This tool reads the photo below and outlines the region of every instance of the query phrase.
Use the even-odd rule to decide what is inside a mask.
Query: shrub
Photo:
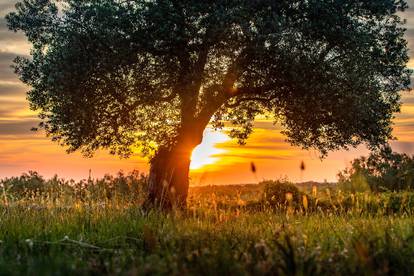
[[[77,181],[71,180],[67,181],[56,176],[50,179],[46,180],[36,172],[31,171],[18,177],[13,177],[0,180],[0,187],[3,193],[9,197],[15,199],[20,199],[32,197],[47,197],[51,199],[68,198],[83,200],[92,200],[99,201],[110,200],[115,198],[138,203],[142,201],[146,193],[146,176],[136,171],[126,174],[121,172],[115,176],[106,175],[102,178],[98,179],[90,179]]]
[[[20,198],[35,195],[39,195],[45,191],[45,182],[44,178],[37,173],[38,172],[30,171],[28,173],[24,173],[19,177],[13,177],[5,179],[1,181],[1,185],[4,190],[16,197]]]
[[[302,197],[301,193],[297,187],[292,183],[285,180],[278,180],[274,181],[268,180],[261,183],[264,187],[263,201],[268,204],[274,207],[282,207],[287,205],[289,200],[292,205],[296,207],[300,206]]]

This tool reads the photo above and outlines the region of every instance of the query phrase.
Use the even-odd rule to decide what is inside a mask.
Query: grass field
[[[188,211],[165,214],[154,212],[144,213],[138,205],[142,199],[137,196],[132,199],[115,194],[109,197],[67,196],[44,193],[13,197],[4,188],[0,214],[0,274],[8,275],[19,274],[34,275],[105,274],[150,275],[166,274],[171,275],[250,275],[414,275],[414,194],[409,192],[373,194],[369,192],[349,194],[334,188],[308,192],[309,201],[301,201],[299,205],[272,206],[262,201],[263,186],[258,185],[246,186],[201,187],[191,188]]]

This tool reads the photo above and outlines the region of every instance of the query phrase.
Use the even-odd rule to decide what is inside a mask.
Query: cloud
[[[414,152],[414,142],[402,141],[392,141],[391,144],[393,151],[400,152],[400,153],[413,154]]]
[[[10,12],[14,10],[15,3],[19,2],[15,0],[6,0],[1,3],[0,4],[0,16],[3,17]]]
[[[242,162],[245,162],[246,159],[251,160],[291,160],[292,158],[288,156],[278,155],[258,155],[254,153],[238,153],[240,154],[234,153],[231,153],[227,154],[221,154],[216,156],[219,156],[221,158],[228,158],[233,159],[238,158],[242,160]]]
[[[6,96],[12,96],[16,97],[16,99],[24,100],[25,98],[26,92],[30,89],[27,87],[19,82],[1,82],[0,80],[0,99]],[[4,101],[1,102],[4,104]]]
[[[30,45],[27,40],[25,36],[22,32],[14,32],[8,29],[6,20],[4,17],[0,18],[0,49],[1,51],[10,52],[16,53],[21,55],[25,55],[29,53]]]
[[[0,50],[0,81],[17,81],[17,76],[16,76],[12,67],[13,61],[17,55],[15,53],[5,52]]]
[[[0,121],[0,136],[3,135],[21,135],[34,134],[31,132],[31,128],[35,127],[38,125],[38,121],[34,120],[21,121],[17,120],[12,120]]]
[[[20,110],[25,110],[27,107],[25,103],[24,102],[8,101],[2,100],[2,102],[0,106],[0,118],[15,116],[16,112],[17,112]]]
[[[22,42],[26,43],[27,40],[25,36],[22,32],[17,32],[17,33],[9,29],[7,25],[7,21],[5,17],[1,17],[0,20],[0,42],[11,41],[14,43],[12,44],[24,43]]]
[[[405,37],[408,42],[409,54],[412,58],[413,57],[414,51],[414,28],[410,28],[406,30]],[[413,12],[413,16],[414,18],[414,14]]]
[[[408,42],[409,52],[410,56],[414,56],[414,0],[409,0],[408,3],[410,8],[405,11],[404,13],[399,13],[402,18],[407,20],[407,22],[405,26],[405,28],[407,28],[406,34],[405,36]]]

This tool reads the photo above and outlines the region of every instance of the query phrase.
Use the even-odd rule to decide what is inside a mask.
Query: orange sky
[[[8,31],[4,17],[13,7],[15,0],[0,0],[0,178],[18,175],[29,170],[35,170],[47,177],[57,174],[62,177],[79,179],[87,177],[90,168],[93,177],[98,177],[108,173],[114,174],[120,170],[129,171],[136,169],[144,172],[148,170],[147,160],[136,155],[125,161],[100,151],[91,159],[85,159],[78,153],[68,155],[63,148],[52,142],[39,133],[30,132],[30,128],[37,125],[36,114],[29,110],[25,97],[26,87],[18,81],[10,66],[15,56],[28,53],[30,47],[22,34],[15,34]],[[239,146],[225,135],[225,131],[217,133],[206,129],[204,141],[195,151],[192,166],[191,180],[193,185],[249,183],[254,183],[263,179],[273,179],[285,176],[294,181],[319,180],[335,181],[337,173],[346,167],[353,158],[368,154],[367,150],[363,147],[349,151],[332,152],[325,160],[320,160],[317,152],[301,150],[286,143],[278,128],[267,121],[257,121],[254,133],[247,142],[247,146]],[[414,154],[414,94],[404,94],[402,112],[396,116],[394,134],[399,140],[392,143],[394,150]],[[410,49],[414,49],[414,9],[409,9],[404,16],[408,20],[407,33]],[[257,174],[253,175],[250,171],[250,162],[256,163]],[[302,176],[299,168],[302,160],[305,162],[306,168]],[[414,68],[414,58],[410,63],[409,67]],[[410,55],[414,57],[414,51],[410,51]],[[414,0],[409,3],[414,7]]]

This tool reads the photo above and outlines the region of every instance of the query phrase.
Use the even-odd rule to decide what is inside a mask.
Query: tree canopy
[[[196,121],[204,126],[210,122],[216,128],[222,127],[224,121],[229,121],[235,126],[230,134],[242,143],[252,131],[253,121],[258,114],[269,114],[285,128],[284,133],[292,144],[317,149],[324,154],[328,151],[365,142],[374,147],[390,139],[393,113],[399,111],[400,99],[398,92],[409,87],[410,71],[405,67],[408,60],[403,22],[396,13],[408,7],[403,0],[221,0],[205,1],[173,0],[25,0],[16,5],[17,11],[7,15],[9,27],[15,31],[22,30],[33,45],[31,58],[16,58],[16,70],[22,81],[33,87],[28,96],[32,109],[40,111],[41,126],[55,140],[68,147],[70,151],[80,150],[89,155],[99,148],[105,148],[124,156],[128,156],[133,148],[140,147],[147,155],[153,149],[172,146],[176,141],[181,129],[188,123]]]

